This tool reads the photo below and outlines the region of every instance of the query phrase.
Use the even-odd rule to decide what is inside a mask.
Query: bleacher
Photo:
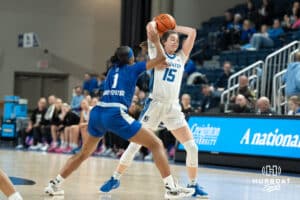
[[[270,49],[264,49],[256,51],[244,51],[240,50],[220,51],[217,46],[212,45],[209,43],[210,39],[209,36],[214,34],[218,35],[225,20],[224,16],[216,16],[211,18],[207,21],[202,23],[200,28],[197,29],[197,36],[195,44],[191,54],[191,58],[204,64],[197,71],[203,74],[205,74],[210,84],[214,84],[222,71],[222,65],[224,61],[231,61],[233,68],[236,72],[254,63],[259,60],[264,60],[270,54],[276,50],[289,43],[295,40],[300,39],[300,31],[287,32],[281,37],[278,40],[274,41],[274,47]],[[275,17],[282,19],[289,9],[294,1],[292,0],[272,0],[273,7]],[[192,94],[193,104],[198,105],[201,100],[201,94],[194,95],[195,92],[200,94],[200,90],[199,86],[183,86],[181,93],[187,93]],[[239,4],[232,8],[228,9],[229,12],[234,13],[239,13],[243,16],[245,16],[246,9],[245,4]],[[261,0],[253,0],[255,8],[259,8],[261,5]],[[214,66],[205,64],[211,61],[219,63]]]

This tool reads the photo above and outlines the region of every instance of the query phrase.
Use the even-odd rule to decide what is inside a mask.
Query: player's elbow
[[[197,33],[195,28],[191,28],[189,36],[194,39],[196,38]]]

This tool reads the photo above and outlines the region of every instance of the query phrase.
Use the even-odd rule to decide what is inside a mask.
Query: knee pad
[[[198,147],[195,142],[194,140],[189,140],[191,141],[188,141],[184,143],[183,144],[183,145],[185,148],[187,154],[186,159],[186,166],[189,167],[198,167]]]
[[[134,143],[131,142],[125,151],[122,155],[120,159],[120,164],[127,166],[130,166],[133,160],[135,155],[139,150],[141,147],[141,145]]]

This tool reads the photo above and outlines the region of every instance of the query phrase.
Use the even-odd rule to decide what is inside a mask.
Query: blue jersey
[[[121,67],[117,65],[113,66],[109,71],[106,79],[104,85],[104,89],[103,96],[101,99],[102,102],[109,103],[119,103],[124,105],[128,108],[131,104],[132,100],[135,90],[136,84],[138,77],[142,72],[146,71],[146,63],[144,62],[137,62],[136,64],[130,65],[121,66]]]

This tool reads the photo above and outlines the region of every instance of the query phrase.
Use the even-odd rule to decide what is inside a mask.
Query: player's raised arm
[[[157,51],[156,57],[155,58],[148,61],[146,66],[147,70],[150,69],[151,69],[158,65],[167,67],[166,58],[164,54],[160,43],[160,39],[158,34],[153,25],[152,26],[150,21],[147,26],[147,36],[150,41],[154,44]]]
[[[181,33],[187,35],[187,37],[183,43],[182,46],[182,50],[185,55],[185,56],[189,57],[191,51],[194,45],[195,40],[196,36],[196,31],[195,29],[190,27],[182,26],[177,25],[174,30],[175,31],[179,33]]]

